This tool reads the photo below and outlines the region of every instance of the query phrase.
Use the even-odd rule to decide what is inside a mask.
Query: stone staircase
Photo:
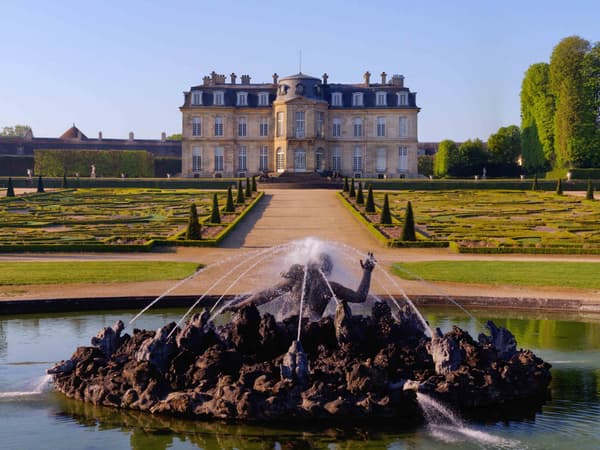
[[[343,186],[343,178],[334,179],[315,172],[298,173],[288,172],[284,172],[273,176],[258,182],[265,187],[271,187],[281,189],[341,189]]]

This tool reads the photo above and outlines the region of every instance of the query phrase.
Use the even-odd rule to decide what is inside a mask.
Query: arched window
[[[294,168],[296,172],[302,172],[306,170],[306,153],[304,149],[300,148],[299,148],[295,150],[294,157]]]

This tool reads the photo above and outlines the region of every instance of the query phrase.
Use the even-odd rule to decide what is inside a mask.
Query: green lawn
[[[0,263],[0,285],[24,285],[47,284],[130,282],[170,280],[177,280],[182,279],[192,274],[198,269],[199,265],[195,263],[154,261],[92,261],[56,262],[6,262]]]
[[[504,261],[433,261],[429,262],[405,263],[397,263],[393,265],[392,269],[395,274],[405,279],[417,279],[421,278],[428,281],[445,281],[463,283],[477,283],[499,285],[534,286],[568,287],[596,289],[600,289],[600,263],[556,262],[526,262]]]

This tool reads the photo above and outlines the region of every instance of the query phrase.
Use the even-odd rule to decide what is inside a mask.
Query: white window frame
[[[341,137],[341,125],[342,123],[340,118],[334,118],[332,124],[332,137]]]
[[[404,106],[408,105],[408,93],[404,91],[402,91],[397,93],[397,100],[398,106]]]
[[[342,93],[340,92],[333,92],[332,94],[331,101],[331,105],[334,106],[342,106]]]
[[[224,121],[223,117],[217,116],[214,121],[214,136],[216,137],[220,137],[224,136]]]
[[[192,136],[197,137],[202,136],[202,129],[201,118],[196,116],[197,117],[192,117]]]
[[[247,146],[243,145],[238,147],[238,170],[241,171],[246,171],[247,169]]]
[[[315,134],[317,138],[323,138],[325,133],[325,129],[324,127],[325,121],[325,117],[324,113],[320,111],[316,111],[315,114]]]
[[[385,117],[377,117],[377,127],[376,134],[377,132],[377,137],[385,137],[386,135],[386,121]]]
[[[385,147],[380,147],[382,148],[377,148],[376,153],[376,172],[381,173],[386,171],[387,167],[387,151]]]
[[[268,106],[269,104],[269,93],[267,92],[259,92],[258,97],[258,106]]]
[[[214,91],[213,94],[213,105],[219,106],[223,106],[224,104],[224,92],[222,91]]]
[[[305,111],[296,111],[295,114],[295,137],[297,138],[301,138],[305,137],[306,130],[305,127],[306,123],[305,118]]]
[[[408,170],[408,147],[406,146],[399,146],[398,151],[398,170],[401,172],[407,172]]]
[[[276,156],[276,168],[277,172],[281,172],[285,171],[285,154],[284,150],[280,147],[277,149]]]
[[[399,137],[407,137],[408,135],[408,118],[405,116],[400,116],[399,119]]]
[[[216,172],[220,172],[224,170],[224,148],[222,147],[215,147],[214,150],[214,162],[215,170]]]
[[[376,106],[387,106],[387,93],[384,91],[380,91],[376,92]]]
[[[362,92],[354,92],[352,96],[352,105],[355,106],[364,106],[364,96]]]
[[[285,136],[284,135],[284,131],[285,119],[284,112],[278,112],[277,115],[277,120],[276,131],[277,137]]]
[[[237,97],[236,102],[237,106],[248,106],[248,93],[246,92],[237,92]]]
[[[193,147],[192,148],[192,172],[196,173],[201,171],[202,169],[202,151],[201,147],[195,146]]]
[[[363,151],[362,146],[356,146],[354,147],[353,156],[353,172],[358,173],[358,172],[362,172],[363,158]]]
[[[269,135],[269,122],[268,118],[264,117],[259,119],[259,136],[262,137],[268,137]]]
[[[334,147],[332,151],[332,170],[335,172],[341,172],[342,168],[342,155],[341,148],[339,147]]]
[[[354,118],[353,121],[353,136],[356,137],[363,137],[363,123],[362,118]]]
[[[247,118],[245,117],[239,117],[238,120],[238,134],[237,132],[238,137],[247,137]]]
[[[203,91],[192,91],[192,100],[191,104],[195,106],[198,105],[202,105],[203,103],[202,104]]]
[[[259,170],[263,171],[267,171],[268,169],[268,161],[269,147],[267,146],[262,146],[260,147],[259,156]]]

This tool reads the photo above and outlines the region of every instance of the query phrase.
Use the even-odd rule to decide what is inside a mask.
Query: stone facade
[[[321,80],[301,73],[281,79],[274,73],[272,83],[251,83],[248,75],[242,75],[240,84],[236,75],[232,73],[228,84],[225,76],[214,73],[204,78],[202,85],[192,87],[184,96],[184,104],[180,109],[182,113],[182,176],[187,177],[227,177],[250,176],[267,172],[274,174],[285,172],[317,172],[358,177],[417,177],[417,117],[416,94],[404,86],[404,77],[396,74],[388,80],[387,74],[381,73],[381,83],[372,83],[368,71],[364,77],[364,82],[357,84],[330,84],[326,73]]]

